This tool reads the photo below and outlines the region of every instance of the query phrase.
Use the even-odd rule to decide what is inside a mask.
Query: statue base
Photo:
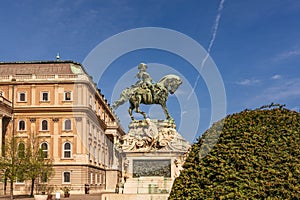
[[[167,120],[159,120],[148,119],[144,120],[136,120],[132,121],[129,125],[129,129],[128,133],[122,139],[121,148],[123,152],[140,152],[161,151],[173,151],[186,152],[190,146],[188,142],[176,131],[176,127],[175,123]]]
[[[175,123],[165,120],[159,120],[148,119],[144,120],[132,121],[129,125],[129,132],[122,139],[120,147],[123,157],[123,164],[124,190],[123,192],[129,194],[136,193],[149,194],[168,194],[170,191],[174,180],[179,174],[190,147],[190,144],[177,132]]]

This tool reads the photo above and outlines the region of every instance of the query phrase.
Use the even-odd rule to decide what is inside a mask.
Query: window
[[[41,101],[49,101],[49,92],[41,92]]]
[[[18,173],[17,177],[16,178],[16,183],[19,184],[24,184],[25,182],[24,174],[22,173]]]
[[[26,102],[26,93],[24,92],[20,92],[19,95],[19,99],[17,99],[21,102]]]
[[[63,152],[64,158],[71,158],[71,144],[68,142],[64,143],[63,149],[65,151]]]
[[[66,119],[64,122],[64,130],[71,130],[71,120],[70,119]]]
[[[100,155],[101,153],[99,149],[98,152],[98,156],[97,157],[98,161],[97,159],[98,163],[100,163]]]
[[[18,130],[20,131],[25,130],[26,126],[25,128],[25,121],[24,120],[20,120],[18,124]]]
[[[89,104],[92,108],[92,99],[93,101],[91,94],[89,97]]]
[[[97,139],[97,131],[95,127],[93,130],[94,139]]]
[[[18,157],[21,158],[25,158],[25,144],[22,142],[21,141],[18,145]]]
[[[89,126],[89,134],[92,134],[92,127],[90,123]]]
[[[45,131],[48,130],[48,121],[47,120],[43,120],[41,126],[41,130]]]
[[[105,175],[103,173],[101,176],[101,183],[104,184],[105,182]]]
[[[90,161],[91,161],[91,147],[92,149],[91,144],[89,144],[89,147],[88,152],[89,152],[88,156]]]
[[[64,93],[64,100],[67,101],[71,101],[72,99],[72,92],[70,91],[68,91]]]
[[[66,183],[70,183],[71,181],[71,173],[69,172],[63,172],[63,182]]]
[[[41,148],[43,155],[44,158],[48,158],[48,144],[45,142],[44,141],[41,145]]]

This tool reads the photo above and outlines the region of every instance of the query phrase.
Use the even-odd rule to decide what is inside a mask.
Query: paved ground
[[[100,200],[100,194],[95,194],[79,195],[71,194],[69,198],[67,198],[61,197],[61,200]],[[27,200],[34,200],[34,197],[30,198],[27,196],[16,196],[18,195],[14,196],[14,199]],[[10,196],[0,196],[0,200],[10,200]],[[55,200],[55,196],[51,199]]]

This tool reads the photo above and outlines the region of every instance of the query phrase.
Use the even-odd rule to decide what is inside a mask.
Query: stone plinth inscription
[[[133,177],[136,178],[144,176],[144,177],[149,176],[158,176],[171,177],[171,161],[170,159],[166,159],[164,160],[133,160]]]

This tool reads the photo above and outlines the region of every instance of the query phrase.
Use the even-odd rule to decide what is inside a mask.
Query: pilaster
[[[53,157],[56,163],[58,161],[59,157],[59,153],[58,151],[62,148],[59,148],[59,133],[58,135],[59,131],[59,120],[58,118],[54,118],[52,119],[54,123],[53,128],[53,133],[54,131],[53,138]]]
[[[36,86],[34,83],[31,87],[31,105],[35,105],[36,103]]]
[[[57,106],[58,106],[59,102],[59,97],[58,84],[55,84],[54,87],[54,105]]]

